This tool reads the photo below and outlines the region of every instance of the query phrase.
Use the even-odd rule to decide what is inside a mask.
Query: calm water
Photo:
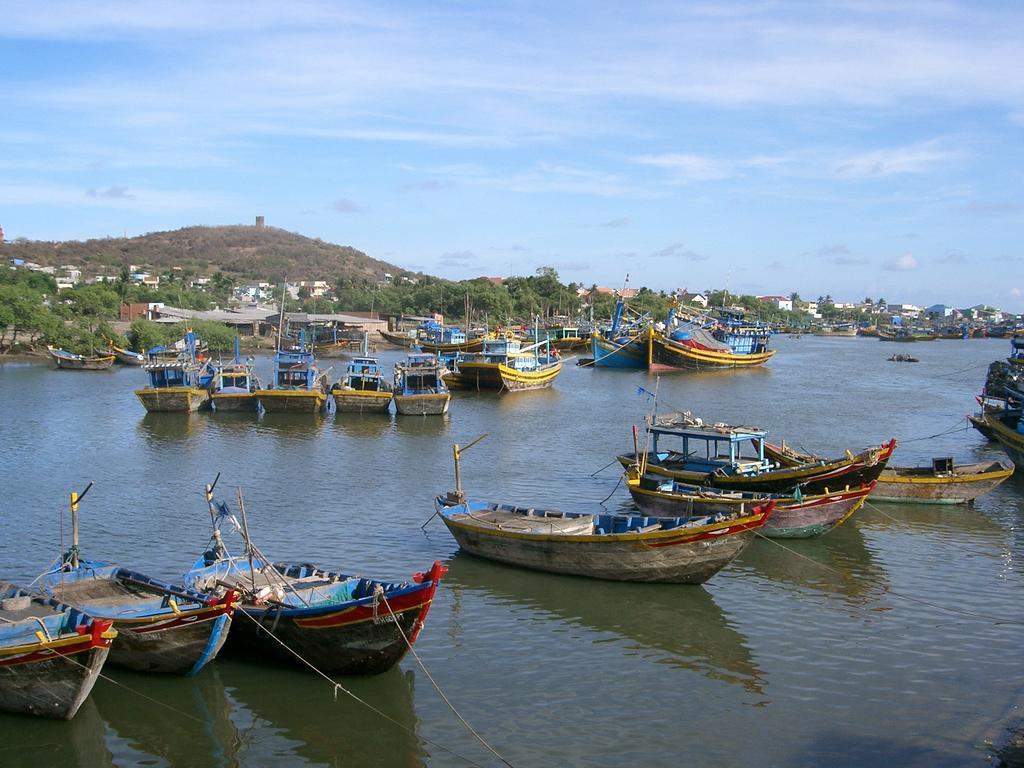
[[[97,482],[81,506],[82,551],[169,578],[179,575],[203,549],[209,532],[202,487],[221,471],[221,494],[243,488],[253,536],[268,554],[381,577],[405,578],[439,558],[451,566],[417,647],[422,662],[465,718],[515,766],[986,765],[991,750],[1018,723],[1024,677],[1024,558],[1020,558],[1024,481],[1016,478],[970,508],[879,506],[862,509],[849,523],[822,539],[778,545],[761,539],[704,587],[605,583],[520,571],[460,555],[443,525],[430,519],[433,495],[452,486],[451,444],[490,435],[463,457],[464,482],[469,495],[572,509],[629,508],[613,467],[590,477],[631,444],[630,426],[641,423],[655,379],[643,373],[566,368],[553,390],[507,396],[456,394],[448,418],[333,416],[146,415],[132,393],[144,377],[137,369],[94,374],[53,371],[46,365],[0,364],[0,574],[28,582],[59,555],[68,492]],[[342,681],[349,690],[405,725],[398,727],[312,675],[221,659],[194,679],[161,679],[107,671],[123,687],[101,680],[74,722],[53,723],[0,715],[0,765],[170,765],[432,765],[499,765],[451,714],[411,656],[386,676]],[[949,454],[966,463],[1002,455],[972,430],[911,441],[962,426],[990,361],[1008,354],[1006,340],[939,341],[913,345],[920,364],[887,363],[893,346],[873,339],[778,339],[779,353],[765,370],[660,377],[658,402],[716,420],[760,424],[789,442],[824,454],[900,438],[896,464],[913,464]]]

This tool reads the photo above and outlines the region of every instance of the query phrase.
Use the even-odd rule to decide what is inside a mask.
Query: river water
[[[1018,721],[1024,680],[1024,558],[1020,557],[1024,483],[1018,475],[970,508],[870,505],[825,538],[777,543],[759,539],[704,587],[608,583],[515,570],[461,554],[441,523],[431,518],[433,496],[452,487],[451,444],[489,435],[462,458],[468,496],[578,510],[630,508],[614,466],[594,474],[632,444],[630,427],[641,422],[655,388],[662,408],[687,409],[707,419],[765,426],[773,438],[832,455],[899,438],[894,464],[927,463],[934,455],[974,462],[1003,455],[964,424],[991,361],[1009,354],[1006,340],[937,341],[912,345],[919,364],[888,363],[895,346],[866,338],[778,338],[778,355],[762,370],[655,378],[639,372],[566,367],[552,390],[501,396],[457,392],[446,418],[355,416],[146,415],[132,393],[145,377],[137,368],[104,373],[62,372],[45,365],[0,364],[0,575],[27,583],[49,565],[70,540],[66,495],[96,481],[81,507],[82,553],[164,577],[178,577],[206,546],[209,522],[202,489],[220,471],[219,495],[243,488],[253,539],[273,558],[310,561],[342,571],[402,580],[439,558],[450,567],[416,648],[423,667],[411,655],[385,676],[341,680],[350,694],[386,713],[391,721],[318,677],[298,671],[221,658],[194,679],[142,677],[109,669],[74,722],[57,723],[0,715],[0,765],[121,766],[351,765],[414,766],[501,765],[450,712],[429,678],[488,743],[514,766],[864,766],[983,766]]]

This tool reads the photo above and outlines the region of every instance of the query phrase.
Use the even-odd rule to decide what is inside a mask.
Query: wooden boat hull
[[[482,351],[484,344],[484,338],[479,338],[456,344],[448,343],[437,343],[425,341],[419,341],[417,345],[425,352],[429,352],[440,355],[445,354],[453,354],[458,352],[469,353],[474,353]]]
[[[719,488],[764,493],[785,493],[800,484],[804,495],[822,494],[829,489],[854,488],[866,485],[877,479],[896,446],[895,439],[883,445],[843,459],[823,463],[817,462],[787,466],[757,475],[723,475],[683,469],[668,460],[664,461],[652,456],[648,457],[644,467],[646,472],[672,478],[688,484],[709,486]],[[625,454],[617,458],[625,469],[638,464],[634,454]],[[771,455],[770,445],[766,443],[765,454]]]
[[[931,504],[965,504],[993,490],[1014,472],[1014,463],[1007,461],[995,462],[986,462],[955,467],[953,474],[936,475],[931,467],[913,468],[887,468],[881,473],[873,499],[881,502]]]
[[[115,357],[117,362],[124,365],[139,366],[144,365],[146,361],[143,355],[116,347],[110,346],[110,353]]]
[[[211,394],[210,400],[213,410],[220,412],[256,412],[259,408],[259,400],[254,393],[219,393],[215,392]]]
[[[445,374],[444,382],[451,387],[459,389],[505,391],[520,391],[547,388],[551,386],[562,369],[561,361],[541,366],[535,371],[520,371],[501,363],[464,362],[458,364],[458,371]]]
[[[774,356],[776,350],[768,350],[764,352],[749,354],[738,354],[730,352],[704,349],[683,345],[659,335],[651,335],[649,339],[649,368],[654,371],[663,370],[687,370],[696,371],[754,367],[762,365]]]
[[[388,342],[397,346],[409,349],[416,346],[417,340],[413,337],[401,334],[397,334],[383,331],[379,331],[380,335]]]
[[[544,517],[535,517],[537,529],[529,531],[485,527],[473,518],[484,509],[501,511],[507,507],[477,502],[452,506],[440,512],[442,519],[462,549],[470,554],[511,565],[547,572],[618,581],[654,582],[701,584],[727,565],[748,545],[771,511],[771,504],[759,511],[723,522],[680,529],[641,531],[617,534],[578,534],[535,532],[545,528]],[[639,523],[658,525],[655,518],[642,518]]]
[[[564,337],[551,341],[551,347],[563,351],[578,351],[586,349],[590,344],[590,337]]]
[[[208,390],[190,387],[170,387],[166,388],[147,388],[136,390],[135,394],[148,412],[180,412],[185,413],[197,411],[210,400],[210,395]]]
[[[97,625],[92,633],[0,649],[0,711],[68,720],[74,716],[87,697],[100,673],[117,632],[110,629],[109,621]]]
[[[113,620],[119,636],[111,649],[109,664],[139,672],[192,676],[217,655],[227,638],[232,619],[230,613],[234,608],[226,605],[217,605],[212,607],[180,612],[180,615],[158,619],[130,620]]]
[[[875,486],[873,482],[858,488],[848,488],[839,492],[797,498],[789,497],[776,499],[776,507],[760,531],[761,535],[772,538],[810,538],[825,534],[848,520],[865,502]],[[714,494],[684,493],[645,488],[638,478],[634,476],[627,479],[627,487],[637,507],[647,514],[666,516],[735,513],[766,502],[769,498],[730,499]]]
[[[602,367],[632,369],[647,369],[646,337],[643,333],[635,337],[628,343],[621,345],[607,339],[596,332],[591,338],[591,347],[594,367]]]
[[[77,370],[94,371],[109,370],[112,366],[115,360],[114,355],[94,357],[70,357],[56,353],[50,348],[50,353],[58,368],[62,370]]]
[[[299,390],[273,389],[271,390],[258,390],[255,395],[267,413],[315,413],[323,409],[326,402],[326,394],[321,391],[313,390]]]
[[[450,392],[434,393],[403,395],[395,394],[393,398],[397,413],[404,415],[442,415],[447,413],[451,397]]]
[[[858,328],[852,328],[845,330],[816,330],[812,332],[812,335],[822,337],[842,337],[846,338],[855,337],[858,335]]]
[[[387,413],[394,395],[391,391],[353,390],[345,390],[337,389],[332,392],[337,412],[358,413]]]
[[[966,417],[971,425],[987,439],[991,441],[995,441],[994,429],[988,425],[985,419],[985,414],[968,414]]]
[[[326,606],[296,609],[249,605],[239,606],[239,616],[231,633],[229,648],[234,651],[308,669],[288,648],[326,674],[367,675],[383,673],[399,662],[405,655],[423,627],[437,587],[445,568],[436,562],[419,584],[387,600],[370,600],[348,607]]]
[[[1016,428],[1021,417],[1019,411],[1012,413],[1006,411],[998,413],[986,413],[985,422],[991,430],[994,438],[1015,464],[1018,469],[1024,465],[1024,434],[1018,432]]]

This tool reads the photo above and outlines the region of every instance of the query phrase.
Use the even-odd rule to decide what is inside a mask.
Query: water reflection
[[[813,539],[780,541],[757,538],[729,567],[730,571],[750,571],[767,580],[803,590],[810,590],[841,598],[852,605],[861,606],[869,604],[889,590],[888,576],[868,546],[863,534],[856,524],[848,523],[835,529],[827,535]]]
[[[290,440],[303,440],[317,437],[323,431],[328,415],[321,413],[265,413],[257,419],[255,428],[258,433]]]
[[[418,732],[419,724],[414,705],[414,673],[396,667],[384,674],[368,677],[344,678],[339,681],[349,691],[397,722],[399,726],[340,691],[335,699],[331,686],[324,681],[293,670],[232,662],[220,664],[219,672],[227,693],[234,706],[234,721],[238,725],[244,749],[242,764],[269,754],[280,764],[349,765],[411,766],[422,764],[427,753]]]
[[[117,674],[117,681],[133,689],[145,692],[147,699],[102,680],[92,695],[103,722],[93,722],[91,731],[100,737],[75,765],[105,765],[112,753],[116,763],[244,767],[272,756],[271,763],[295,765],[421,765],[426,754],[414,708],[414,674],[396,668],[381,676],[341,679],[343,687],[399,723],[401,727],[340,691],[336,701],[331,686],[323,680],[293,670],[221,660],[193,679]]]
[[[139,421],[139,431],[149,444],[155,447],[177,446],[180,440],[201,436],[208,424],[207,415],[198,413],[183,414],[179,413],[147,412]]]
[[[390,413],[337,413],[332,420],[331,426],[334,431],[346,436],[354,437],[358,439],[375,438],[382,436],[393,428],[394,418]]]
[[[674,667],[695,671],[709,678],[739,685],[749,691],[762,693],[763,675],[752,655],[747,638],[738,631],[710,593],[701,588],[676,585],[647,585],[600,581],[537,573],[485,561],[460,552],[451,557],[447,583],[458,602],[461,589],[480,592],[490,597],[545,612],[573,624],[579,624],[595,631],[612,633],[634,643],[643,656]]]
[[[451,411],[455,409],[457,405],[453,404],[448,413],[441,416],[433,416],[397,415],[394,420],[395,429],[398,435],[416,437],[433,437],[446,435],[450,432],[452,415]]]
[[[0,745],[0,764],[7,768],[37,768],[50,765],[85,766],[100,768],[115,765],[112,754],[106,745],[104,737],[104,723],[93,700],[87,699],[72,721],[54,721],[25,716],[0,715],[5,736]]]

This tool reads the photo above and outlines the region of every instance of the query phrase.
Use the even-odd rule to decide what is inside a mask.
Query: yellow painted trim
[[[1000,470],[971,475],[940,477],[922,477],[890,476],[883,472],[878,479],[879,485],[888,484],[911,484],[916,485],[945,484],[962,484],[986,481],[1006,478],[1013,474],[1014,470]]]
[[[65,636],[56,640],[38,642],[0,649],[0,656],[10,656],[36,652],[40,650],[61,648],[81,642],[83,638],[88,638],[89,634],[81,635],[74,634]],[[101,633],[101,638],[112,640],[117,637],[117,631],[112,628]],[[81,650],[88,650],[86,647]]]

